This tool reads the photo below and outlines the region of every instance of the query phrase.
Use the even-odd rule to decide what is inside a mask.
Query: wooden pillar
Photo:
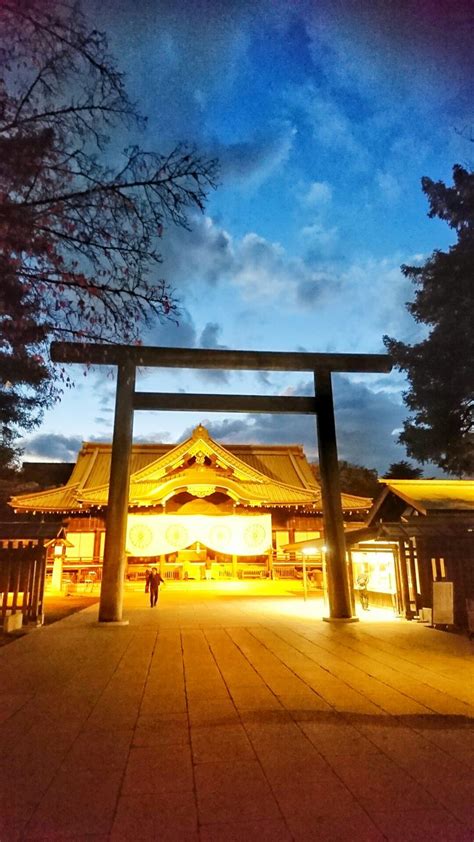
[[[12,566],[11,557],[7,554],[6,560],[2,559],[2,563],[4,560],[3,568],[2,572],[4,577],[3,592],[2,609],[2,613],[1,617],[3,622],[7,614],[9,592],[10,590],[10,581]]]
[[[116,396],[114,428],[111,461],[102,580],[99,613],[99,622],[122,622],[122,616],[124,576],[126,563],[125,546],[128,511],[130,467],[130,456],[133,428],[133,398],[135,383],[135,365],[130,362],[119,366]]]
[[[26,624],[28,620],[28,609],[30,594],[34,561],[31,554],[28,559],[28,563],[27,566],[23,592],[22,610],[23,616],[23,624]]]
[[[347,551],[348,561],[348,570],[350,589],[351,609],[354,616],[356,612],[355,609],[355,597],[354,586],[353,563],[352,551],[350,547]]]
[[[417,585],[416,564],[416,549],[412,539],[410,538],[408,542],[408,563],[410,575],[409,578],[411,586],[410,591],[410,602],[409,606],[412,616],[416,616],[420,608],[421,608]]]
[[[271,578],[273,578],[273,551],[271,547],[267,555],[267,576]]]
[[[47,553],[46,549],[43,545],[43,539],[40,539],[39,544],[41,548],[41,553],[39,557],[39,589],[36,621],[38,625],[42,625],[44,622],[44,597],[46,573],[46,561]]]
[[[98,565],[101,561],[100,551],[101,547],[101,532],[97,527],[94,531],[93,556],[93,562]]]
[[[329,620],[348,620],[355,619],[352,612],[349,577],[346,559],[343,518],[340,488],[331,374],[329,370],[316,370],[315,375],[315,386],[317,398],[317,428],[319,452],[319,460],[325,535],[328,582]]]
[[[400,548],[398,543],[393,549],[394,570],[396,586],[396,610],[398,616],[402,616],[404,612],[404,606],[403,583],[401,576]]]
[[[408,579],[408,575],[407,564],[408,566],[407,550],[405,546],[405,543],[402,539],[399,543],[399,568],[402,587],[403,605],[403,609],[406,619],[413,619],[414,613],[411,609],[410,602],[410,593]]]
[[[18,554],[16,569],[14,567],[13,586],[13,594],[11,610],[12,615],[16,614],[18,602],[19,590],[20,583],[21,569],[23,561],[23,546]]]

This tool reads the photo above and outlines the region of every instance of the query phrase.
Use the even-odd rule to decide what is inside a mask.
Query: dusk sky
[[[129,93],[149,120],[147,132],[138,139],[142,147],[166,152],[181,140],[193,142],[202,153],[220,158],[220,182],[203,215],[190,218],[191,232],[168,228],[163,235],[163,273],[181,301],[179,324],[158,325],[143,335],[144,344],[291,351],[381,353],[384,333],[412,343],[423,335],[403,307],[412,294],[412,284],[401,276],[400,264],[421,261],[436,248],[446,249],[453,240],[447,225],[427,217],[427,202],[420,185],[422,175],[450,182],[453,163],[472,165],[472,15],[466,2],[428,0],[356,2],[265,0],[179,3],[174,0],[150,0],[140,3],[123,0],[88,0],[84,7],[92,25],[108,31],[111,48],[127,77]],[[339,457],[382,471],[407,455],[395,441],[406,413],[401,397],[404,379],[396,372],[389,375],[334,376]],[[26,459],[74,460],[82,440],[111,440],[115,381],[101,372],[85,375],[76,367],[77,386],[46,416],[40,429],[23,442]],[[135,439],[176,442],[202,421],[219,441],[301,443],[311,458],[316,450],[314,421],[307,417],[148,413],[135,413]],[[138,383],[142,389],[310,395],[312,386],[307,375],[172,372],[143,373]]]

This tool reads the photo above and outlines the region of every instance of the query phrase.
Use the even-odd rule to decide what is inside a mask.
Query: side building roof
[[[375,500],[367,520],[369,525],[380,519],[393,521],[398,512],[402,514],[406,509],[407,514],[414,512],[424,515],[440,515],[444,513],[470,513],[474,515],[474,480],[453,480],[435,479],[405,480],[388,480],[380,479],[384,486]]]

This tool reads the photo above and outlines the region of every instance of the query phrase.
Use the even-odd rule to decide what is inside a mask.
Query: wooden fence
[[[30,621],[41,622],[44,613],[43,609],[46,563],[46,550],[41,541],[33,546],[21,546],[21,541],[15,549],[11,546],[0,548],[0,580],[1,620],[3,625],[7,613],[15,614],[20,611],[23,615],[23,623]]]

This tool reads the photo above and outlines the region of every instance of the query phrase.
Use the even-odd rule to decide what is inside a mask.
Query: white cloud
[[[320,253],[326,254],[328,251],[332,250],[338,239],[338,230],[337,226],[327,227],[319,221],[316,221],[303,227],[301,231],[301,236],[305,239],[309,241],[313,249],[319,249]]]
[[[412,283],[401,274],[400,265],[407,259],[402,253],[385,258],[361,257],[343,265],[334,250],[338,242],[338,230],[315,221],[301,230],[309,251],[306,257],[290,255],[281,243],[271,241],[251,231],[240,238],[234,237],[209,217],[200,217],[193,221],[193,231],[171,231],[168,240],[164,272],[172,285],[178,288],[183,296],[190,295],[196,303],[213,298],[212,312],[219,306],[220,296],[227,296],[224,311],[233,312],[246,303],[253,308],[264,305],[266,314],[270,307],[280,312],[283,322],[290,313],[302,318],[312,316],[315,328],[322,338],[332,324],[334,344],[341,350],[377,349],[381,347],[381,336],[386,333],[406,341],[413,341],[420,331],[407,312],[404,303],[412,297]],[[159,327],[159,332],[165,331],[166,341],[159,340],[158,344],[197,345],[198,339],[189,312],[185,311],[185,318],[178,331],[171,326]],[[214,292],[204,293],[202,282],[215,288]],[[168,336],[171,332],[176,334],[176,342]],[[190,335],[180,339],[183,330]]]
[[[306,204],[317,207],[328,204],[332,198],[332,188],[330,184],[326,182],[322,182],[314,181],[309,187],[303,198],[303,200]]]

